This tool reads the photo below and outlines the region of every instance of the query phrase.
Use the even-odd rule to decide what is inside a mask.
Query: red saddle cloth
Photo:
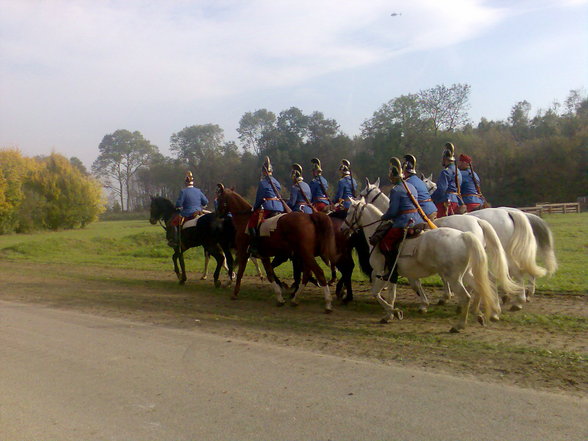
[[[180,226],[184,224],[187,221],[195,218],[199,213],[194,213],[193,215],[186,217],[184,217],[178,214],[176,214],[174,218],[173,217],[170,223],[171,226]]]

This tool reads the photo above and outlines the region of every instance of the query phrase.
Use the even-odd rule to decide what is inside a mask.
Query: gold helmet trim
[[[442,159],[447,159],[450,161],[455,161],[455,149],[454,145],[450,142],[448,142],[444,144],[445,149],[443,153]]]

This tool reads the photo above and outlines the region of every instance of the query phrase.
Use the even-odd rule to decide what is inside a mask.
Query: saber
[[[436,229],[438,228],[426,215],[423,210],[418,203],[418,202],[412,194],[403,178],[401,176],[401,181],[411,201],[421,216],[427,223],[431,229]]]
[[[264,165],[263,169],[267,172],[266,177],[278,199],[280,200],[286,213],[288,213],[293,212],[283,199],[274,184],[272,180],[268,170],[266,166]]]
[[[310,206],[314,213],[318,212],[316,209],[310,202],[303,191],[298,181],[295,183],[303,197],[307,205]]]

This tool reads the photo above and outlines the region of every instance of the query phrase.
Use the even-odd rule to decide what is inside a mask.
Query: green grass
[[[143,270],[154,270],[171,271],[171,250],[166,244],[164,233],[159,225],[153,226],[146,220],[129,220],[103,221],[92,224],[84,229],[16,235],[16,234],[0,236],[0,257],[4,259],[29,262],[92,265]],[[556,253],[559,263],[559,269],[553,278],[538,280],[538,291],[588,293],[588,278],[586,269],[588,265],[588,213],[581,214],[551,215],[545,218],[552,228],[555,237]],[[186,253],[187,271],[202,271],[204,263],[202,248],[195,248]],[[285,264],[277,270],[278,276],[291,277],[291,265]],[[358,264],[353,275],[355,281],[365,281],[368,279],[360,272]],[[439,277],[430,277],[424,280],[425,284],[440,286]],[[248,265],[247,274],[254,275],[253,265]]]

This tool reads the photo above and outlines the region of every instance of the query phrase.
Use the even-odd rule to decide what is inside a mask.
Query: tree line
[[[139,132],[119,130],[105,136],[99,146],[99,154],[91,170],[117,198],[115,205],[122,211],[145,208],[150,195],[160,195],[174,200],[182,186],[184,174],[188,169],[194,173],[196,184],[211,198],[218,181],[234,188],[249,199],[253,199],[264,156],[271,157],[275,176],[284,184],[288,185],[291,163],[300,163],[310,177],[310,158],[319,157],[325,176],[333,185],[339,177],[337,171],[341,158],[350,159],[355,178],[367,177],[373,180],[387,177],[389,157],[410,153],[417,157],[417,170],[435,178],[439,172],[444,142],[454,142],[457,154],[464,153],[473,157],[475,167],[482,180],[482,192],[495,205],[525,206],[539,202],[573,201],[588,192],[588,99],[579,91],[572,90],[562,105],[556,102],[548,109],[538,111],[531,117],[531,105],[526,101],[515,103],[507,119],[500,121],[483,119],[475,126],[468,117],[470,86],[466,84],[455,84],[449,87],[443,85],[394,98],[383,104],[361,125],[361,135],[350,137],[342,132],[336,120],[327,118],[318,110],[307,115],[294,106],[277,114],[265,109],[244,113],[239,122],[237,142],[227,141],[222,128],[214,123],[188,126],[170,136],[170,157],[165,156]]]
[[[31,158],[23,156],[18,149],[0,149],[0,234],[15,232],[27,232],[43,229],[53,230],[82,227],[96,220],[104,208],[101,183],[88,174],[80,160],[74,157],[70,159],[55,153],[48,156]]]

